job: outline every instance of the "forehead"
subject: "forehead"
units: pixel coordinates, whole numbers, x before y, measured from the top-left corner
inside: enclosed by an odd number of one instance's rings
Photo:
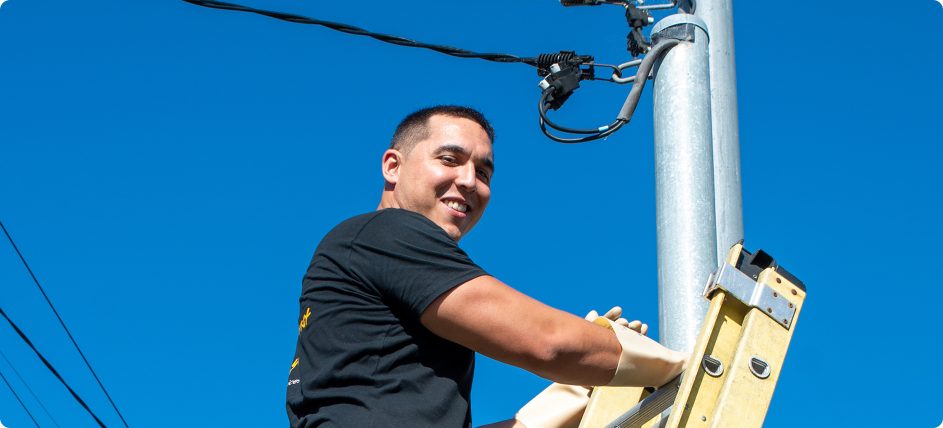
[[[470,154],[476,157],[492,158],[492,143],[484,129],[476,122],[470,119],[440,115],[436,115],[429,118],[427,123],[428,137],[417,144],[429,152],[435,151],[444,146],[460,146]]]

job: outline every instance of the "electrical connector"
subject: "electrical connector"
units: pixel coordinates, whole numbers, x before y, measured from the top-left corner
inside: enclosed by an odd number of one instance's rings
[[[595,70],[592,66],[593,57],[586,55],[578,55],[573,51],[563,51],[553,54],[542,54],[537,57],[538,76],[547,76],[539,84],[543,92],[547,93],[547,101],[550,107],[555,110],[559,109],[567,99],[579,86],[579,81],[595,79]],[[584,68],[586,64],[590,65]]]
[[[627,23],[631,29],[627,37],[627,50],[635,57],[648,52],[651,47],[651,42],[646,39],[642,32],[642,28],[652,24],[655,21],[651,14],[647,11],[631,5],[627,5],[625,15]]]
[[[540,54],[536,59],[537,74],[540,76],[549,76],[552,72],[549,68],[555,64],[562,68],[569,66],[574,66],[579,67],[584,64],[589,64],[594,61],[594,57],[589,55],[579,55],[572,51],[560,51],[559,53],[545,54]],[[594,71],[592,67],[582,70],[581,80],[589,80],[594,78]]]
[[[551,109],[558,110],[574,91],[579,88],[579,84],[581,72],[578,66],[568,66],[562,69],[559,65],[555,64],[550,68],[555,71],[549,75],[541,82],[540,86],[546,91],[550,91],[546,99]]]

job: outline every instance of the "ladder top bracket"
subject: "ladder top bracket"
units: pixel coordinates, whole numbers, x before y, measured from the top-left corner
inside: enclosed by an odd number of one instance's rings
[[[717,272],[712,273],[705,289],[704,295],[709,298],[716,290],[723,290],[729,295],[737,299],[748,306],[756,308],[787,329],[791,327],[797,309],[795,305],[780,293],[764,282],[758,282],[732,265],[724,263]]]

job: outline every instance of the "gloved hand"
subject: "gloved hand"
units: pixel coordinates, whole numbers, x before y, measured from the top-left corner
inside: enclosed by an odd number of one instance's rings
[[[527,403],[515,416],[516,420],[528,428],[576,428],[579,424],[589,399],[591,389],[586,387],[553,383]],[[592,323],[598,319],[605,319],[618,325],[628,327],[631,323],[621,317],[622,309],[618,306],[611,309],[601,318],[595,310],[589,312],[584,318]],[[643,325],[647,331],[647,326],[636,321],[640,330]]]
[[[630,322],[625,318],[621,318],[622,308],[618,306],[615,306],[608,311],[603,317],[623,326],[635,331],[643,335],[647,334],[648,326],[637,319]],[[593,310],[584,318],[592,322],[598,317],[597,311]]]
[[[616,371],[612,379],[606,386],[661,386],[677,376],[683,370],[689,355],[669,349],[640,333],[643,329],[647,331],[647,327],[643,323],[638,330],[631,329],[627,326],[604,317],[598,317],[592,321],[597,324],[611,329],[622,347],[622,351]]]

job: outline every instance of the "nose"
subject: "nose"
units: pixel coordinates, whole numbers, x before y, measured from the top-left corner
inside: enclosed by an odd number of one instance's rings
[[[475,191],[477,184],[477,172],[473,163],[469,162],[459,168],[458,167],[457,176],[455,182],[457,186],[465,189],[469,191]]]

